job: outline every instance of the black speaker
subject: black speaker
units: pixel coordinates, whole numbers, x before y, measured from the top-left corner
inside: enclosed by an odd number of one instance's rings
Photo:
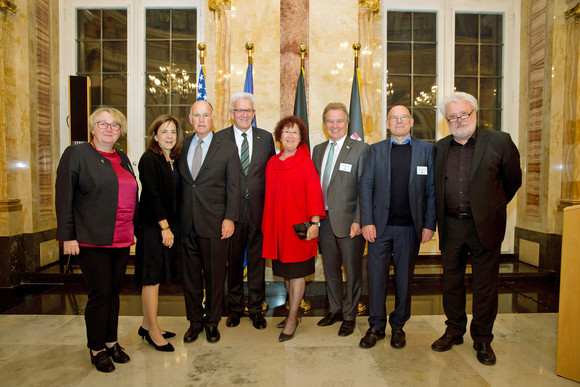
[[[71,144],[74,144],[84,142],[88,142],[90,137],[89,135],[90,131],[88,124],[88,119],[90,115],[90,78],[87,76],[77,76],[71,75],[69,78],[69,123]]]

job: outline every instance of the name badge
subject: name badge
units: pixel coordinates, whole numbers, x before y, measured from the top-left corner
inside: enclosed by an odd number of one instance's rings
[[[426,166],[417,166],[417,175],[426,175],[428,174],[428,170]]]
[[[351,172],[352,166],[351,164],[341,163],[340,162],[339,170],[342,171],[347,172]]]

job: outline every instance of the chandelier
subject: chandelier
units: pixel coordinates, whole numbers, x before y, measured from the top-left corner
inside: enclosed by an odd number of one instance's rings
[[[166,95],[171,94],[188,95],[196,93],[197,84],[189,81],[190,77],[189,73],[185,70],[181,70],[176,67],[168,68],[160,65],[159,69],[163,74],[159,76],[151,75],[153,74],[148,75],[150,86],[148,90],[150,93],[155,94]]]

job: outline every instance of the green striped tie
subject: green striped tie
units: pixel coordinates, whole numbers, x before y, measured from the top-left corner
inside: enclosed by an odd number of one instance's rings
[[[247,139],[247,135],[246,133],[242,133],[243,139],[241,147],[241,162],[244,174],[245,175],[247,175],[249,167],[249,147]]]

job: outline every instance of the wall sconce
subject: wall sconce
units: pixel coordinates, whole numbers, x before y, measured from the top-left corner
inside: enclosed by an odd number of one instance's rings
[[[5,0],[0,0],[0,11],[1,11],[5,14],[8,12],[15,14],[16,12],[17,6],[13,3],[11,1]]]

